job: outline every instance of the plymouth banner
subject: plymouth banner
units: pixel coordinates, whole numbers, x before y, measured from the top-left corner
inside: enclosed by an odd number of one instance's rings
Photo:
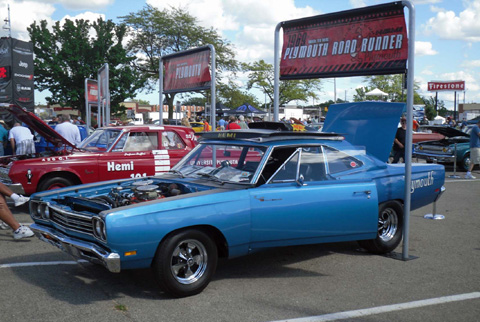
[[[195,91],[199,90],[210,89],[211,76],[209,68],[210,54],[210,49],[203,49],[202,51],[185,54],[177,56],[172,56],[165,58],[163,62],[165,71],[164,82],[164,93]]]
[[[403,5],[399,2],[385,4],[284,22],[282,26],[284,35],[280,69],[280,79],[301,79],[391,74],[405,73],[408,54],[408,42]]]
[[[433,82],[428,82],[428,91],[464,91],[465,89],[465,81],[431,81]]]

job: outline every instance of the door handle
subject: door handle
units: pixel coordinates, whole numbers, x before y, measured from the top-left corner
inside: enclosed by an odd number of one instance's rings
[[[370,199],[371,197],[371,190],[365,190],[363,191],[356,191],[355,190],[354,195],[359,194],[365,194],[367,195],[367,199]]]

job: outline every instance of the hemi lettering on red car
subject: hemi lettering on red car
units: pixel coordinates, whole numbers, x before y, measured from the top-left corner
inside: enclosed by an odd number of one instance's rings
[[[128,163],[116,163],[112,161],[107,163],[107,171],[133,171],[134,169],[134,165],[133,161],[131,161]]]

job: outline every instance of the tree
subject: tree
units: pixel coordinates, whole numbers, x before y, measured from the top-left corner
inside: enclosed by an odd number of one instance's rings
[[[228,84],[220,84],[218,88],[219,98],[223,101],[225,105],[231,108],[235,108],[247,103],[253,106],[258,107],[262,105],[258,100],[255,95],[246,91],[242,91],[239,86],[235,83],[229,80]]]
[[[396,74],[394,75],[384,75],[368,76],[365,78],[365,82],[368,82],[368,86],[367,86],[362,89],[356,89],[356,93],[354,96],[354,101],[365,101],[366,99],[365,93],[377,88],[388,94],[389,101],[394,102],[406,102],[407,96],[407,91],[404,86],[403,74]],[[419,86],[417,82],[414,82],[414,104],[423,104],[423,98],[418,94]]]
[[[72,21],[67,18],[63,25],[57,22],[49,29],[45,20],[33,23],[27,28],[34,48],[35,58],[35,76],[36,88],[41,91],[48,90],[52,93],[46,100],[51,104],[68,105],[75,109],[79,109],[84,116],[85,99],[84,86],[86,78],[97,79],[97,72],[106,62],[109,66],[109,83],[112,112],[123,111],[119,104],[126,99],[135,97],[135,93],[146,84],[142,76],[132,67],[135,57],[127,55],[126,49],[122,45],[126,32],[126,25],[117,25],[110,20],[106,21],[100,19],[92,23],[83,19]]]
[[[130,30],[131,41],[129,42],[128,47],[132,54],[137,56],[136,67],[139,72],[150,80],[151,89],[154,83],[158,81],[159,71],[159,60],[161,56],[199,47],[210,44],[215,47],[216,55],[217,81],[221,81],[222,71],[234,71],[238,70],[238,64],[234,58],[234,52],[231,44],[220,36],[214,28],[206,28],[199,26],[197,19],[188,13],[186,9],[176,8],[165,9],[161,11],[147,4],[143,9],[135,13],[120,17]],[[173,104],[176,93],[165,94],[169,110],[169,118],[173,117]]]
[[[321,82],[317,79],[311,79],[307,80],[297,80],[281,81],[279,87],[279,105],[284,105],[295,100],[306,102],[310,99],[318,99],[317,92],[321,91]],[[274,90],[274,69],[272,64],[269,64],[262,60],[249,64],[243,64],[242,66],[245,71],[249,72],[249,80],[247,84],[247,89],[255,88],[259,89],[268,96],[271,104],[273,102]]]
[[[429,97],[423,97],[423,99],[425,106],[425,114],[429,120],[433,120],[436,115],[437,117],[437,113],[435,109],[435,98],[431,96]],[[445,107],[444,101],[440,100],[437,103],[437,105],[438,115],[445,116],[448,114],[447,110]]]

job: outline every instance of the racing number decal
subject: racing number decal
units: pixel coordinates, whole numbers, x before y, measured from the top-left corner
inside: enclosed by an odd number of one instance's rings
[[[153,150],[152,152],[154,157],[155,175],[165,172],[169,171],[171,167],[170,161],[170,157],[168,151],[169,150]]]

